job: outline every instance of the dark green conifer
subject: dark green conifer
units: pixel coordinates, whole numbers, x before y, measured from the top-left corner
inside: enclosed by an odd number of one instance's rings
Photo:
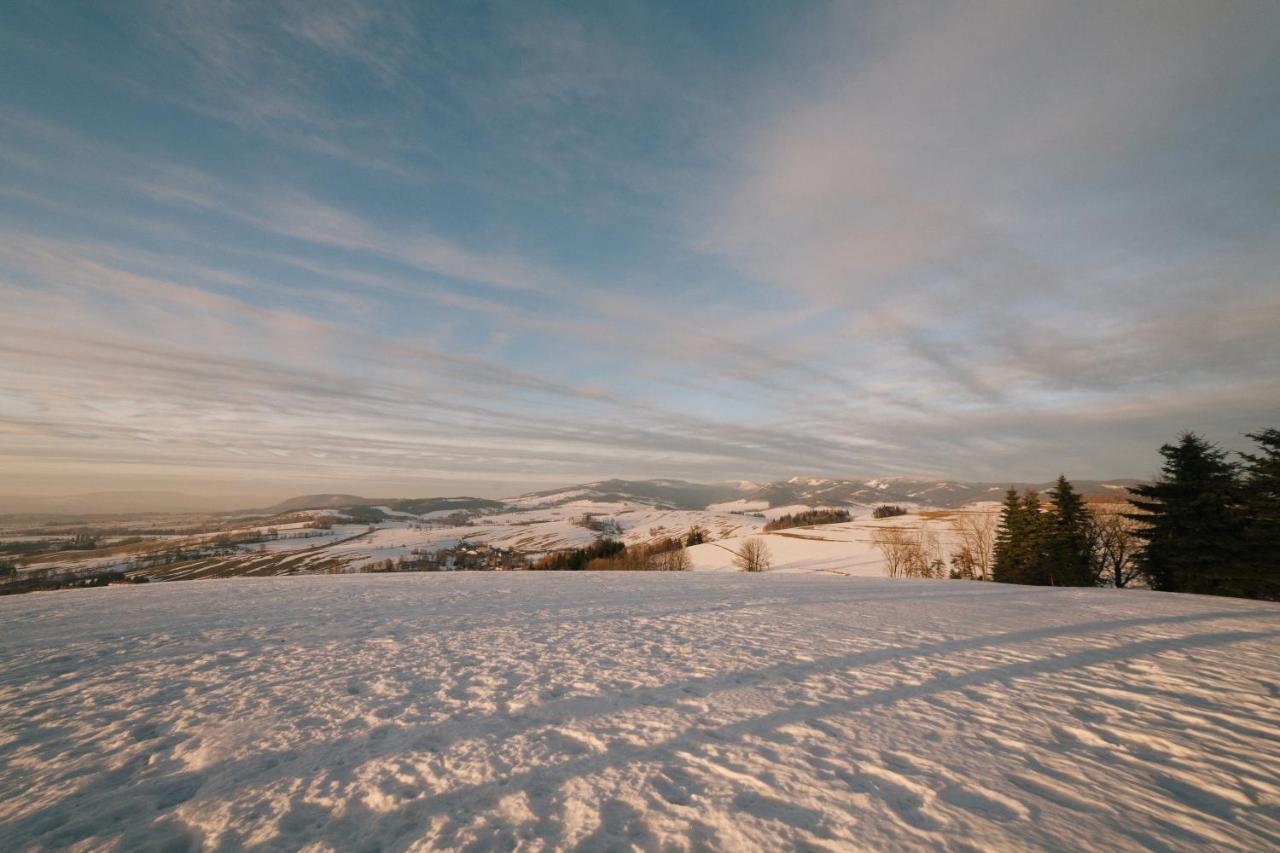
[[[993,581],[1003,583],[1017,583],[1022,582],[1020,575],[1022,564],[1019,552],[1022,542],[1023,523],[1022,505],[1017,490],[1011,486],[1007,491],[1003,506],[999,527],[997,531],[994,549],[992,571]]]
[[[1092,586],[1094,582],[1092,567],[1088,512],[1081,497],[1061,474],[1049,495],[1053,505],[1052,510],[1044,520],[1044,563],[1043,570],[1049,584],[1057,586]]]
[[[1021,499],[1022,513],[1021,544],[1020,551],[1022,562],[1021,583],[1036,585],[1051,585],[1052,581],[1049,571],[1046,556],[1048,519],[1041,510],[1041,500],[1037,490],[1029,488],[1024,491]]]
[[[1131,502],[1138,511],[1132,517],[1142,525],[1137,534],[1145,541],[1139,562],[1153,589],[1231,595],[1245,555],[1243,544],[1245,522],[1239,508],[1240,492],[1236,467],[1227,460],[1225,452],[1196,434],[1187,431],[1175,446],[1166,444],[1159,450],[1165,461],[1158,481],[1131,488]]]
[[[1246,552],[1239,577],[1224,578],[1224,584],[1235,594],[1280,601],[1280,429],[1268,429],[1248,435],[1259,445],[1260,453],[1241,455],[1244,460],[1241,488],[1243,509],[1246,517],[1245,548]]]

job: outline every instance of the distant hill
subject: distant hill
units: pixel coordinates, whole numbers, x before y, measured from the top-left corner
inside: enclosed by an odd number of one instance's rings
[[[375,506],[385,506],[396,511],[421,515],[434,512],[451,511],[471,511],[502,510],[507,506],[503,502],[489,499],[461,496],[463,497],[444,497],[413,499],[396,499],[375,502]]]
[[[1030,487],[1046,492],[1054,483],[989,483],[941,480],[921,477],[889,477],[864,480],[848,480],[798,477],[783,481],[770,483],[740,496],[747,501],[765,501],[771,507],[801,504],[809,506],[830,505],[871,505],[885,503],[904,503],[951,507],[982,500],[1001,500],[1010,484],[1021,490]],[[1125,488],[1138,482],[1131,479],[1072,481],[1077,490],[1085,495],[1123,494]]]
[[[950,507],[981,500],[999,501],[1010,483],[987,483],[943,480],[919,477],[891,477],[862,480],[795,477],[787,480],[761,484],[746,482],[702,484],[678,480],[607,480],[530,493],[507,501],[518,506],[559,506],[576,501],[629,502],[685,509],[702,509],[711,504],[741,500],[751,504],[775,507],[796,505],[817,506],[869,506],[884,503],[898,503]],[[1126,486],[1136,484],[1136,480],[1081,480],[1072,482],[1082,494],[1123,494]],[[1019,490],[1030,487],[1046,491],[1053,483],[1013,483]]]
[[[347,494],[313,494],[294,497],[267,508],[265,512],[274,514],[319,509],[339,509],[349,507],[387,507],[395,511],[419,514],[448,510],[501,510],[505,505],[502,501],[463,496],[459,497],[440,497],[404,499],[368,498]]]
[[[952,507],[979,500],[1000,500],[1009,484],[941,480],[921,477],[890,477],[867,479],[794,478],[762,484],[744,481],[705,484],[674,479],[625,480],[612,479],[534,492],[501,501],[467,496],[414,498],[369,498],[351,494],[326,493],[297,496],[251,512],[270,515],[309,510],[335,510],[350,507],[386,507],[395,511],[419,515],[444,511],[492,512],[510,508],[555,507],[578,501],[616,503],[625,502],[678,509],[703,509],[712,504],[741,501],[758,508],[800,505],[861,507],[890,503]],[[0,497],[0,514],[46,516],[131,515],[151,513],[208,513],[228,511],[227,502],[174,492],[152,491],[119,491],[52,497]],[[1078,491],[1087,496],[1124,496],[1126,487],[1138,483],[1134,479],[1072,481]],[[1053,483],[1013,483],[1020,490],[1030,486],[1046,492]]]
[[[292,512],[311,509],[334,509],[350,506],[367,506],[375,503],[366,498],[348,494],[314,494],[299,496],[287,499],[265,509],[267,512],[276,513]]]
[[[671,479],[633,480],[610,479],[602,481],[530,493],[507,501],[511,503],[526,506],[557,506],[576,501],[622,502],[626,501],[684,509],[702,509],[710,504],[738,498],[744,494],[737,484],[703,484]]]

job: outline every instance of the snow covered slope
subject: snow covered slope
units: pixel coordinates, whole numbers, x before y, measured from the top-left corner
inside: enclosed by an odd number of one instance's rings
[[[1109,590],[1070,590],[785,574],[480,573],[242,579],[80,590],[0,599],[0,848],[263,849],[333,850],[434,848],[531,849],[577,845],[591,849],[994,849],[1268,849],[1280,844],[1280,606],[1256,602]]]
[[[999,500],[1011,484],[940,480],[933,478],[895,476],[864,480],[857,480],[795,477],[787,480],[769,483],[741,495],[742,501],[762,503],[775,507],[792,504],[811,506],[870,506],[887,503],[923,507],[927,506],[953,508],[977,501]],[[1076,480],[1073,485],[1084,495],[1123,492],[1125,488],[1138,482],[1133,480]],[[1053,483],[1013,483],[1020,491],[1031,487],[1043,493],[1052,487]]]
[[[962,545],[953,526],[954,519],[967,514],[991,516],[993,525],[999,511],[999,504],[981,503],[963,509],[908,514],[882,519],[860,517],[849,522],[787,529],[764,533],[757,528],[746,527],[710,542],[689,548],[691,568],[696,571],[740,571],[734,564],[735,556],[748,538],[759,537],[769,549],[771,572],[820,572],[868,577],[884,577],[885,555],[873,542],[876,528],[893,527],[917,532],[924,528],[937,538],[941,557],[948,565],[952,554]]]
[[[685,509],[702,509],[715,502],[729,500],[738,496],[744,489],[754,488],[755,484],[742,481],[729,484],[703,484],[671,479],[631,480],[612,479],[531,493],[507,500],[506,504],[519,508],[538,506],[556,506],[570,501],[625,502],[657,505]]]
[[[894,476],[860,480],[797,477],[761,484],[745,481],[705,484],[674,480],[609,480],[542,491],[507,499],[505,503],[515,508],[553,506],[572,501],[625,502],[654,504],[686,509],[710,509],[752,511],[770,508],[832,506],[869,507],[887,502],[913,506],[954,508],[976,501],[1000,500],[1010,484],[939,480],[935,478]],[[1135,480],[1078,480],[1074,486],[1083,494],[1123,493]],[[1014,483],[1018,489],[1033,488],[1044,492],[1054,483]]]

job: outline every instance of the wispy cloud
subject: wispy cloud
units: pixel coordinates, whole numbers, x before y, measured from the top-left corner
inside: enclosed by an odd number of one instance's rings
[[[259,4],[174,2],[108,8],[96,22],[71,7],[15,14],[5,44],[16,84],[0,97],[0,296],[6,307],[0,349],[0,459],[27,483],[88,477],[209,482],[262,475],[278,485],[357,482],[421,493],[469,482],[495,492],[525,484],[614,475],[715,478],[900,471],[1036,480],[1065,468],[1082,476],[1148,473],[1155,446],[1182,428],[1202,427],[1227,442],[1280,409],[1277,269],[1280,120],[1265,107],[1279,97],[1280,20],[1267,4],[1003,2],[811,6],[784,14],[753,6],[722,22],[642,4],[573,9],[535,4],[434,7],[336,2]]]

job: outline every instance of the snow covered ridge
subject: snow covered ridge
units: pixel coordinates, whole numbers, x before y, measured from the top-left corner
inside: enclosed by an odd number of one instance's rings
[[[257,577],[368,571],[392,562],[436,559],[429,569],[452,568],[444,552],[482,548],[502,550],[500,565],[495,553],[487,568],[514,568],[549,551],[584,547],[606,535],[633,546],[669,537],[684,539],[692,528],[701,529],[707,541],[688,550],[693,570],[735,570],[735,553],[749,540],[759,535],[768,519],[809,509],[801,504],[746,510],[738,506],[727,509],[685,510],[660,508],[644,503],[579,500],[546,507],[496,510],[430,510],[417,514],[388,506],[294,511],[278,516],[218,521],[211,531],[198,527],[192,532],[95,540],[87,550],[57,550],[58,539],[47,540],[46,551],[19,558],[16,583],[42,579],[84,578],[107,572],[113,578],[155,581],[190,580],[243,576]],[[977,514],[995,518],[1001,505],[988,501],[959,510],[922,512],[877,521],[865,515],[849,522],[773,531],[761,537],[771,553],[771,570],[884,576],[884,554],[875,544],[875,530],[887,526],[929,530],[938,535],[946,559],[957,544],[952,527],[959,517]]]
[[[935,478],[897,476],[863,480],[793,477],[787,480],[761,484],[744,481],[704,484],[673,480],[610,480],[533,493],[505,500],[508,504],[519,507],[550,506],[571,501],[598,500],[651,503],[684,509],[765,509],[786,506],[868,506],[881,503],[901,503],[948,508],[1001,496],[1011,483],[985,483],[939,480]],[[1077,481],[1077,488],[1085,494],[1120,491],[1137,482],[1133,480]],[[1019,490],[1030,486],[1044,492],[1053,484],[1015,483]]]
[[[592,849],[1275,849],[1280,838],[1280,605],[1157,593],[795,575],[474,573],[230,580],[87,590],[0,599],[0,847],[7,849],[541,849],[576,846]]]

